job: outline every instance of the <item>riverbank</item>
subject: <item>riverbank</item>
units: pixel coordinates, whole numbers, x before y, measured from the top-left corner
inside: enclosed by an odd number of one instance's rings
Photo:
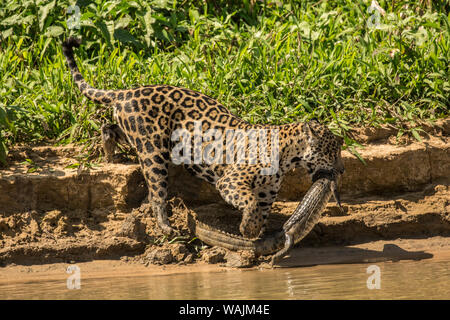
[[[292,250],[290,257],[280,264],[280,268],[299,267],[305,267],[334,264],[361,263],[395,262],[409,260],[420,260],[425,259],[430,262],[450,261],[450,237],[432,237],[424,239],[402,239],[373,241],[354,245],[342,246],[323,246],[319,248],[303,247],[298,247]],[[96,279],[118,277],[154,276],[192,273],[197,272],[228,272],[239,269],[228,267],[224,264],[209,264],[205,262],[200,262],[188,266],[172,264],[166,265],[152,265],[146,266],[136,261],[120,260],[97,260],[86,262],[41,264],[37,265],[21,265],[11,264],[1,269],[0,278],[0,287],[7,284],[24,283],[39,279],[40,281],[65,280],[70,276],[66,271],[69,266],[74,265],[78,266],[83,279]],[[240,270],[263,270],[267,268],[263,265]]]
[[[0,299],[143,299],[265,299],[269,298],[282,299],[355,299],[368,298],[372,299],[413,298],[448,298],[449,290],[446,279],[445,269],[450,262],[450,237],[432,237],[425,239],[400,239],[387,241],[383,240],[347,246],[322,246],[318,248],[306,248],[298,247],[293,250],[289,259],[285,259],[281,266],[275,269],[268,269],[263,266],[241,269],[226,267],[222,264],[211,264],[200,262],[187,266],[173,265],[151,265],[147,267],[140,263],[120,260],[98,260],[73,264],[61,263],[45,264],[28,266],[11,264],[1,269],[0,276]],[[367,274],[366,270],[371,264],[381,268],[381,290],[368,290],[366,286]],[[66,271],[69,266],[78,267],[80,280],[80,290],[71,290],[67,286],[67,281],[70,276]],[[430,284],[439,285],[438,290]],[[426,281],[425,287],[419,284]]]
[[[0,171],[0,266],[17,265],[37,266],[52,263],[80,263],[99,260],[112,260],[141,265],[148,268],[154,265],[175,265],[184,268],[193,264],[220,264],[230,267],[249,267],[262,264],[265,258],[258,258],[247,252],[234,253],[220,248],[209,248],[203,245],[188,228],[187,217],[192,214],[205,223],[226,231],[237,233],[241,214],[223,202],[213,186],[191,176],[180,167],[170,168],[170,192],[171,224],[181,231],[183,237],[168,239],[160,232],[145,203],[141,205],[146,196],[146,188],[138,165],[133,163],[119,164],[101,163],[95,166],[77,166],[80,149],[74,146],[57,147],[40,146],[18,148],[11,153],[11,166]],[[390,142],[388,133],[381,131],[379,139],[371,140],[359,152],[365,160],[365,165],[346,150],[342,153],[346,169],[341,188],[344,213],[340,212],[333,201],[329,203],[320,221],[302,242],[300,246],[312,248],[310,254],[317,248],[354,245],[371,242],[430,238],[450,236],[449,200],[450,196],[450,139],[446,130],[439,135],[430,135],[422,141],[399,145]],[[310,184],[302,170],[295,170],[286,177],[270,217],[268,232],[278,229],[293,211]],[[292,255],[281,263],[295,263]]]

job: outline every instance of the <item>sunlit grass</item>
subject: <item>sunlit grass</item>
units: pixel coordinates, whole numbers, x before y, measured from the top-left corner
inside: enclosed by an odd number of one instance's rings
[[[68,1],[0,1],[0,161],[4,160],[6,147],[17,142],[48,140],[61,143],[77,141],[90,143],[97,138],[100,123],[111,120],[112,111],[87,101],[74,87],[60,48],[61,39],[69,35],[82,36],[83,44],[76,54],[83,75],[94,87],[112,89],[162,83],[187,87],[215,97],[239,116],[253,123],[282,123],[307,120],[315,117],[326,123],[337,133],[344,136],[353,126],[375,126],[387,123],[399,129],[417,134],[420,122],[448,116],[450,103],[449,60],[450,37],[449,6],[445,1],[433,1],[431,6],[410,1],[378,1],[387,13],[381,17],[379,29],[367,28],[369,1],[286,1],[282,7],[271,1],[213,1],[206,5],[204,1],[79,1],[82,28],[69,31],[66,24]],[[347,144],[354,143],[347,137]]]

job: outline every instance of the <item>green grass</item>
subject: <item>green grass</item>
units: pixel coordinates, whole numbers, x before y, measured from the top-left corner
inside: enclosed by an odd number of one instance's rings
[[[432,121],[449,115],[450,95],[450,30],[448,1],[378,1],[387,13],[381,17],[379,30],[367,27],[369,1],[222,1],[162,0],[154,1],[86,0],[77,2],[81,10],[81,29],[68,30],[67,25],[69,1],[0,0],[0,162],[4,162],[8,148],[16,143],[48,141],[55,143],[79,142],[91,145],[98,141],[98,129],[103,122],[110,121],[112,112],[87,100],[74,87],[60,48],[61,40],[70,35],[82,37],[83,44],[76,54],[81,71],[89,83],[98,88],[114,89],[161,83],[187,87],[215,97],[242,118],[253,123],[270,123],[277,124],[319,118],[338,134],[346,137],[347,146],[353,146],[355,142],[346,136],[353,127],[387,124],[417,136],[421,121]]]

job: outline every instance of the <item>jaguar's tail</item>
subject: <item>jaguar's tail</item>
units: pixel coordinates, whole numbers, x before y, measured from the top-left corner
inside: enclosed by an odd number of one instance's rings
[[[80,39],[70,37],[70,38],[63,42],[62,47],[64,56],[65,56],[72,75],[75,83],[83,94],[91,100],[97,103],[108,104],[112,103],[114,96],[113,91],[96,89],[89,85],[85,80],[81,74],[76,63],[74,56],[73,48],[79,47],[81,43]]]

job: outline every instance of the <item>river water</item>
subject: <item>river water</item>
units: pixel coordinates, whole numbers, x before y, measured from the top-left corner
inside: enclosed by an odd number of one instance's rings
[[[216,272],[200,272],[159,275],[128,276],[124,273],[114,277],[80,279],[80,289],[68,289],[66,280],[38,280],[0,284],[0,299],[450,299],[450,261],[420,260],[416,261],[383,262],[372,264],[342,264],[305,267],[255,270],[232,270]]]

